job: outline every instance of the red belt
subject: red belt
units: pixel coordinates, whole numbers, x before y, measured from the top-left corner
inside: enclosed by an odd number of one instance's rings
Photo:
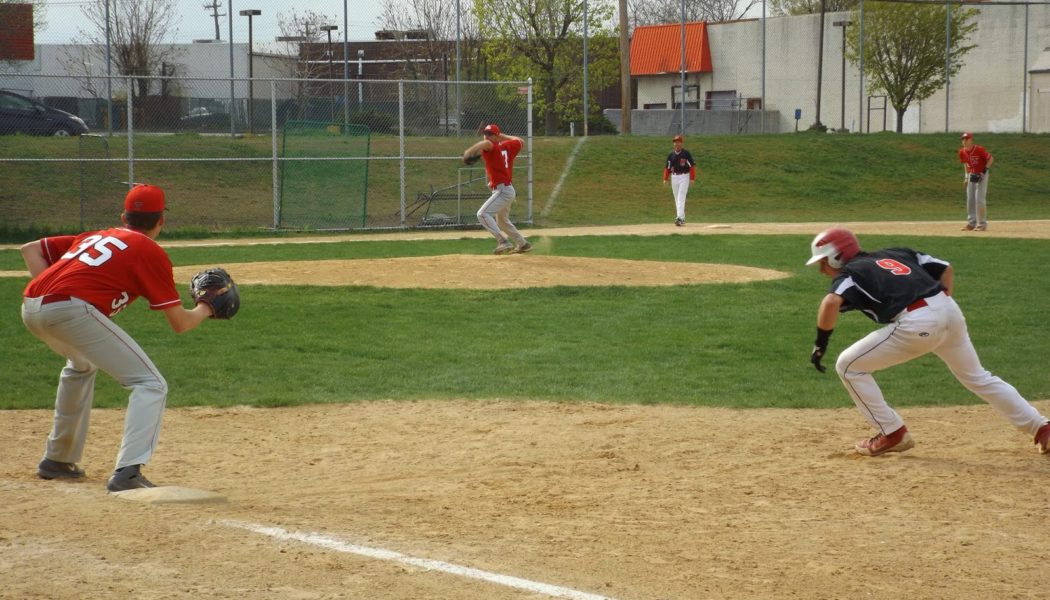
[[[906,307],[906,311],[910,312],[918,309],[924,307],[929,306],[925,298],[919,298],[919,299],[910,304]]]
[[[40,303],[41,305],[45,305],[58,302],[68,301],[72,299],[70,296],[62,294],[49,294],[44,296]]]

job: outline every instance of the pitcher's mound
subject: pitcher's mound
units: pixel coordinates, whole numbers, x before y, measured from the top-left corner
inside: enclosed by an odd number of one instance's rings
[[[123,500],[137,501],[152,504],[187,503],[221,503],[226,501],[226,497],[215,492],[179,486],[161,486],[150,488],[143,488],[111,493],[115,496]]]
[[[373,259],[237,263],[223,265],[240,285],[297,285],[372,286],[396,288],[497,289],[564,286],[668,286],[716,283],[739,283],[788,277],[790,273],[741,265],[557,256],[532,254],[503,256],[451,255]],[[184,281],[205,265],[175,267],[175,279]],[[549,244],[549,240],[541,239],[536,245]]]

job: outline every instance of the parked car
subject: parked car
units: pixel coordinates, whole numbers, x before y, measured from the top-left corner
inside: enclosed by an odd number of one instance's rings
[[[221,131],[224,129],[228,130],[230,125],[230,115],[225,112],[213,112],[205,107],[195,107],[188,112],[188,114],[180,118],[178,125],[179,129],[183,130],[198,131]]]
[[[75,115],[48,106],[16,93],[0,90],[0,134],[13,134],[17,133],[37,135],[69,136],[87,133],[88,129],[84,121]]]

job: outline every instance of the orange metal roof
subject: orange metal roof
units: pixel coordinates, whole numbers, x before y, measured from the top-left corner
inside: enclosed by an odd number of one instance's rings
[[[654,75],[681,72],[681,24],[663,24],[665,25],[642,26],[636,27],[631,41],[630,56],[630,67],[631,75]],[[706,23],[685,23],[686,35],[686,73],[713,72]]]

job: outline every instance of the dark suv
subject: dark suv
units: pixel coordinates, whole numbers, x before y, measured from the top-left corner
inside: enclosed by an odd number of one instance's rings
[[[0,90],[0,134],[11,134],[18,133],[36,135],[70,136],[87,133],[88,129],[83,120],[72,114],[50,107],[18,94]]]

